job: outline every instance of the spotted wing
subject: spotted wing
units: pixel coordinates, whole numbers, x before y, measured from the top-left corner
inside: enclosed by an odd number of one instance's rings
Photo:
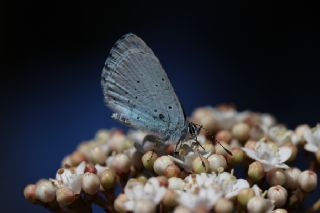
[[[112,117],[129,126],[155,133],[163,140],[177,141],[181,136],[182,132],[185,131],[186,122],[182,107],[167,76],[158,59],[150,48],[145,44],[143,40],[133,34],[127,34],[117,41],[111,50],[109,56],[106,61],[102,74],[102,84],[105,102],[114,112]]]

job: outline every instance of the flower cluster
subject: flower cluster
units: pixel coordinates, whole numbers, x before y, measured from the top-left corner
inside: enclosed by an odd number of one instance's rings
[[[126,134],[116,129],[98,131],[93,139],[81,143],[74,152],[66,156],[62,161],[62,165],[57,171],[55,178],[41,179],[36,183],[27,185],[24,190],[24,195],[27,200],[35,204],[39,204],[53,212],[91,212],[93,204],[98,205],[107,212],[133,212],[137,213],[168,212],[180,213],[199,212],[216,212],[220,213],[243,212],[255,213],[270,212],[290,212],[301,204],[306,196],[317,189],[317,176],[315,172],[320,162],[320,125],[311,128],[307,125],[300,125],[294,130],[290,130],[276,122],[275,118],[268,114],[258,113],[249,111],[239,112],[232,106],[226,105],[215,107],[204,107],[196,109],[189,120],[203,125],[206,131],[201,132],[196,141],[192,140],[183,141],[180,146],[153,143],[152,136],[140,131],[131,131]],[[309,152],[313,154],[309,169],[304,171],[293,166],[299,152]],[[242,178],[234,176],[234,171],[243,170],[247,174]],[[316,204],[308,210],[315,212],[320,209],[320,205]]]

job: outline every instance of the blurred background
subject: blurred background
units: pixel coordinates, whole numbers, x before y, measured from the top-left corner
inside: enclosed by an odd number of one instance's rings
[[[185,1],[178,3],[171,2],[105,1],[101,2],[89,1],[27,1],[3,3],[1,29],[3,38],[1,44],[5,62],[1,74],[1,141],[3,166],[1,186],[1,207],[8,212],[46,212],[41,207],[30,204],[23,197],[23,189],[26,184],[34,182],[43,177],[53,177],[63,157],[74,150],[79,142],[93,137],[96,130],[102,128],[123,127],[110,118],[111,113],[104,105],[100,82],[100,75],[104,62],[113,43],[125,33],[132,32],[143,38],[159,58],[188,114],[196,107],[206,105],[215,105],[221,103],[234,103],[239,110],[251,110],[271,113],[292,129],[303,122],[313,126],[320,121],[320,59],[320,40],[319,13],[316,5],[309,1],[293,1],[281,4],[277,1],[235,1],[231,0],[203,2],[199,0],[192,4]],[[308,198],[307,204],[311,204],[320,195],[319,191]]]

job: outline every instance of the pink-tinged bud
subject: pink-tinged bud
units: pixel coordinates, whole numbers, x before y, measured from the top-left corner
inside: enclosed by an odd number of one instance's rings
[[[174,164],[172,160],[171,161],[170,157],[166,156],[162,156],[158,158],[154,161],[154,163],[153,168],[156,174],[161,175],[163,175],[165,172],[168,166]]]
[[[36,197],[39,200],[44,203],[49,203],[55,200],[56,193],[56,189],[53,184],[53,183],[47,180],[41,180],[37,182],[35,191]]]
[[[219,141],[229,144],[232,138],[232,136],[230,132],[231,131],[226,130],[223,130],[219,131],[216,135],[216,137],[215,137],[217,141]]]
[[[139,171],[143,169],[142,156],[143,156],[141,152],[137,151],[135,151],[132,156],[132,165],[133,165],[135,169]]]
[[[112,161],[111,166],[117,174],[121,176],[121,175],[125,175],[129,173],[130,172],[131,162],[131,161],[127,155],[123,154],[117,154]]]
[[[215,146],[215,153],[221,155],[223,155],[226,159],[229,154],[228,153],[228,151],[227,153],[225,149],[230,150],[231,150],[231,147],[227,144],[223,142],[222,143],[221,142],[222,146],[221,145],[217,143]]]
[[[172,164],[170,165],[169,165],[166,169],[164,173],[165,176],[169,178],[172,177],[177,177],[179,176],[181,171],[179,167],[177,165],[173,164]]]
[[[215,208],[214,209],[216,213],[232,213],[234,208],[233,203],[229,200],[224,198],[220,198],[215,205]]]
[[[171,189],[167,189],[165,194],[162,200],[162,204],[163,203],[165,207],[169,208],[173,208],[178,205],[177,198],[178,198],[178,194],[176,193],[177,192]]]
[[[105,152],[99,147],[95,147],[91,152],[91,160],[92,160],[94,164],[98,164],[102,165],[106,163],[105,162],[107,158],[107,156]]]
[[[318,150],[315,155],[316,155],[317,162],[320,163],[320,149],[318,149]]]
[[[185,182],[180,178],[174,177],[170,178],[168,180],[168,187],[169,189],[178,190],[183,190],[185,186]]]
[[[177,206],[174,210],[174,212],[172,213],[192,213],[192,211],[182,206]]]
[[[153,170],[153,167],[155,162],[158,157],[158,154],[156,152],[152,151],[147,151],[142,157],[142,163],[144,167],[148,170]]]
[[[99,178],[96,174],[87,172],[87,173],[84,174],[82,180],[82,185],[81,185],[84,192],[90,195],[94,195],[95,194],[99,191],[100,187],[100,182]]]
[[[214,155],[211,155],[208,159],[210,171],[218,173],[221,172],[225,171],[225,170],[227,167],[227,162],[224,156],[216,154],[212,154]]]
[[[284,171],[286,177],[285,188],[290,189],[295,189],[299,186],[298,182],[299,176],[301,173],[301,171],[297,168],[290,168]]]
[[[71,165],[75,166],[79,165],[82,161],[86,161],[85,155],[79,151],[74,151],[76,152],[73,152],[70,156]]]
[[[248,188],[244,188],[246,189],[241,189],[238,194],[237,199],[238,203],[242,206],[245,207],[250,199],[254,197],[255,195],[254,191],[252,190],[254,189]]]
[[[105,190],[108,190],[114,188],[116,184],[116,176],[113,170],[108,168],[102,172],[99,177],[100,178],[100,182],[102,186]]]
[[[209,166],[209,162],[206,158],[202,157],[198,156],[200,157],[196,157],[193,161],[192,164],[192,171],[197,174],[199,174],[204,172],[208,172],[210,168]]]
[[[279,209],[281,208],[277,209],[276,209],[271,212],[273,213],[287,213],[289,212],[285,209]]]
[[[254,150],[256,145],[256,141],[250,140],[246,142],[244,146],[246,148],[253,149]]]
[[[97,174],[97,170],[93,164],[90,163],[86,165],[85,172],[87,172]]]
[[[59,205],[59,206],[63,207],[71,204],[75,201],[76,197],[74,193],[70,188],[66,187],[61,187],[63,188],[58,188],[56,191],[56,198]]]
[[[232,165],[238,165],[242,164],[245,158],[245,154],[239,147],[235,147],[230,150],[232,154],[233,155],[227,155],[227,161]]]
[[[273,201],[276,207],[280,207],[285,205],[287,200],[287,195],[288,197],[287,191],[286,189],[279,185],[275,186],[274,186],[270,188],[269,189],[267,195],[269,199]]]
[[[247,206],[248,213],[265,213],[268,209],[268,202],[264,198],[259,196],[255,196],[248,201]]]
[[[24,195],[25,199],[32,203],[34,203],[35,202],[37,198],[36,197],[36,185],[34,184],[30,184],[26,186],[24,190]]]
[[[115,208],[116,212],[121,213],[126,213],[127,211],[124,205],[124,204],[128,199],[126,195],[125,194],[121,194],[115,199],[114,204],[114,210]]]
[[[263,165],[258,161],[256,161],[252,163],[249,166],[248,171],[248,175],[250,179],[254,182],[258,182],[262,179],[264,178],[265,174]]]
[[[134,208],[133,213],[155,213],[156,211],[156,204],[150,200],[146,200],[146,199],[144,200],[140,200],[136,201],[135,207]]]
[[[234,125],[232,129],[232,134],[233,138],[241,142],[244,142],[249,139],[250,133],[250,128],[248,124],[244,123],[239,123],[235,125]]]
[[[307,171],[303,171],[299,176],[298,180],[299,186],[302,190],[306,192],[310,192],[315,190],[317,186],[317,174],[314,172],[310,170],[305,170]]]
[[[273,169],[267,172],[267,182],[268,182],[270,186],[280,185],[284,185],[286,181],[286,176],[283,170],[281,169],[276,168],[274,169]]]

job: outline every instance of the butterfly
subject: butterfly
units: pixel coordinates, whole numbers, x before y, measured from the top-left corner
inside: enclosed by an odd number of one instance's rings
[[[156,136],[158,140],[166,144],[178,144],[183,141],[190,139],[196,139],[203,126],[188,121],[178,98],[159,60],[152,51],[141,38],[131,33],[129,33],[120,38],[113,46],[103,68],[101,79],[101,83],[106,104],[113,112],[112,117],[125,125],[149,132]]]

